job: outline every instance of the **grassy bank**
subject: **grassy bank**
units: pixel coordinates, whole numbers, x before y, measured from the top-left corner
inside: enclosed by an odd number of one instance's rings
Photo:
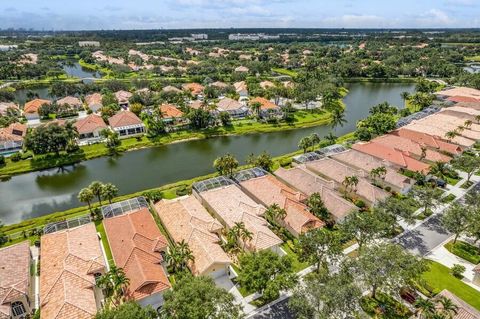
[[[322,111],[317,112],[297,111],[295,114],[295,119],[293,123],[288,123],[270,124],[247,120],[237,121],[232,126],[215,128],[197,131],[181,131],[164,135],[153,139],[145,137],[124,139],[117,151],[122,152],[143,148],[159,146],[181,141],[196,139],[204,139],[217,136],[234,135],[240,135],[256,133],[264,133],[304,128],[321,125],[327,125],[330,121],[330,113]],[[101,143],[81,147],[80,151],[70,154],[63,152],[59,157],[52,154],[39,156],[15,162],[7,158],[6,163],[0,170],[0,176],[4,178],[12,175],[73,164],[86,160],[109,155],[108,149]]]
[[[350,78],[346,78],[343,80],[347,83],[405,83],[412,84],[417,82],[417,80],[418,79],[409,77],[409,78],[400,77],[388,78],[357,78],[354,77]]]

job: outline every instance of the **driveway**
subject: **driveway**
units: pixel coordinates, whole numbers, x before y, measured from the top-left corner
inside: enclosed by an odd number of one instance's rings
[[[272,305],[258,311],[255,315],[251,317],[246,318],[261,319],[292,319],[296,318],[295,316],[288,307],[289,298],[286,298]]]

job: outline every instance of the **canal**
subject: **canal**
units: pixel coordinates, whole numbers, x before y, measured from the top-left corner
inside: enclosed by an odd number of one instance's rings
[[[217,137],[204,140],[195,140],[125,153],[115,158],[105,157],[86,161],[79,164],[61,169],[53,169],[19,175],[5,182],[0,182],[0,220],[7,224],[79,206],[76,196],[79,190],[95,180],[114,183],[119,189],[122,195],[213,172],[212,164],[215,158],[226,153],[231,153],[243,162],[250,153],[256,154],[267,151],[274,156],[296,151],[299,139],[314,132],[323,138],[332,128],[325,126],[279,132],[238,136]],[[355,130],[356,121],[367,116],[370,106],[386,101],[396,106],[403,107],[403,102],[400,96],[403,91],[413,92],[414,84],[390,83],[386,84],[370,83],[349,84],[349,93],[345,98],[347,124],[336,129],[335,135],[339,136]]]

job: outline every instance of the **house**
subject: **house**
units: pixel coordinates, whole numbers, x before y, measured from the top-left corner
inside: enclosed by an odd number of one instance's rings
[[[193,95],[195,96],[199,95],[203,92],[204,88],[203,86],[197,83],[187,83],[182,85],[183,90],[189,92]]]
[[[167,86],[163,88],[162,89],[163,92],[170,93],[176,93],[178,94],[183,92],[179,89],[173,86],[169,86],[171,85]]]
[[[217,104],[217,111],[220,112],[228,112],[232,118],[243,118],[247,116],[248,116],[249,111],[248,107],[237,101],[230,98],[222,98]]]
[[[235,67],[234,71],[240,73],[245,73],[249,72],[249,70],[247,67],[243,66],[240,66],[236,68]]]
[[[118,102],[118,105],[123,108],[125,109],[128,108],[129,104],[129,100],[133,95],[133,94],[127,91],[121,90],[114,93],[114,94]]]
[[[369,183],[369,181],[365,178],[366,174],[364,171],[355,169],[349,166],[329,158],[324,158],[322,159],[305,163],[307,169],[315,173],[334,181],[337,189],[344,188],[343,184],[346,178],[347,177],[356,176],[358,179],[358,184],[352,188],[354,193],[370,203],[375,204],[385,199],[389,196],[389,193]]]
[[[388,187],[397,192],[405,194],[410,190],[415,183],[415,181],[399,173],[394,168],[391,163],[385,160],[374,157],[368,154],[351,149],[329,156],[333,159],[343,163],[359,170],[362,170],[369,174],[375,169],[384,166],[386,173],[378,178],[383,186]]]
[[[352,145],[352,149],[353,149],[390,162],[402,168],[415,172],[419,172],[425,174],[429,171],[430,165],[422,162],[411,157],[408,152],[398,150],[394,148],[381,144],[373,142],[369,142],[363,143],[364,142]]]
[[[456,87],[452,88],[449,88],[436,93],[436,95],[442,97],[447,97],[445,98],[451,97],[458,96],[471,98],[480,100],[480,90],[475,89],[466,87]]]
[[[163,304],[163,293],[172,287],[162,264],[163,260],[162,256],[167,250],[168,244],[167,240],[160,232],[148,208],[145,207],[138,210],[128,213],[104,219],[103,223],[114,261],[116,266],[123,269],[130,282],[125,292],[127,299],[137,301],[140,305],[145,306],[150,305],[157,309]]]
[[[239,82],[235,82],[234,85],[235,90],[239,95],[241,100],[242,99],[248,98],[249,92],[248,94],[248,89],[247,85],[245,81],[241,81]]]
[[[82,319],[93,318],[100,307],[104,297],[102,290],[96,284],[96,279],[106,272],[106,265],[95,226],[92,222],[85,225],[52,233],[46,234],[41,237],[41,252],[40,291],[40,315],[42,319],[64,319],[77,318]]]
[[[60,106],[66,106],[71,109],[78,110],[80,110],[82,107],[82,103],[80,99],[76,97],[70,96],[66,96],[68,97],[65,97],[56,101],[56,104]]]
[[[204,101],[196,100],[195,101],[191,101],[189,104],[189,106],[191,109],[195,109],[195,110],[199,109],[203,109],[207,106],[206,105]]]
[[[162,115],[163,120],[166,122],[173,123],[181,122],[184,116],[184,113],[175,106],[170,104],[162,104],[160,107],[160,111]]]
[[[471,306],[463,300],[448,290],[444,289],[434,297],[434,301],[439,301],[440,298],[444,297],[450,300],[453,304],[457,306],[457,310],[455,314],[450,318],[455,319],[480,319],[480,311]],[[441,307],[441,303],[437,303],[437,307]]]
[[[424,124],[417,121],[408,125],[403,127],[403,129],[408,129],[408,130],[435,136],[442,138],[446,138],[447,129]],[[449,142],[457,145],[464,149],[472,147],[475,143],[475,140],[462,136],[456,136],[456,137],[449,139],[448,138]]]
[[[97,112],[103,107],[102,100],[102,95],[99,93],[92,93],[94,94],[87,95],[85,98],[85,102],[87,107],[91,110],[96,113]]]
[[[356,206],[339,195],[334,189],[335,186],[333,181],[329,181],[309,171],[305,165],[298,165],[290,169],[280,168],[273,172],[280,180],[309,196],[315,193],[319,194],[326,208],[333,217],[336,222],[340,222],[350,213],[358,210]]]
[[[436,150],[454,155],[458,155],[462,153],[463,149],[458,145],[448,142],[440,137],[431,135],[424,133],[411,130],[404,128],[403,128],[390,132],[392,134],[406,138],[412,141]]]
[[[164,199],[155,204],[155,208],[165,228],[172,240],[178,243],[183,241],[187,243],[194,257],[194,261],[188,265],[194,275],[209,276],[213,278],[218,278],[229,274],[230,259],[221,247],[221,240],[220,238],[223,227],[218,221],[214,219],[194,196],[190,195],[171,200]]]
[[[8,318],[17,319],[23,318],[32,313],[34,306],[34,295],[33,282],[31,272],[32,258],[28,241],[0,249],[0,318],[10,319]]]
[[[11,110],[15,112],[20,112],[19,106],[16,104],[12,102],[0,102],[0,116],[6,116],[9,110]]]
[[[242,189],[247,194],[265,206],[270,206],[275,204],[286,211],[286,215],[284,219],[279,221],[290,233],[296,237],[312,229],[323,227],[324,223],[314,215],[310,213],[308,207],[303,203],[308,197],[303,193],[296,191],[266,172],[253,174],[248,178],[243,178],[237,180]],[[237,176],[246,176],[249,172],[240,171]],[[259,171],[259,169],[253,169]]]
[[[267,80],[265,81],[260,82],[260,87],[265,90],[266,89],[270,88],[275,87],[275,84],[272,82]]]
[[[253,251],[258,251],[268,249],[279,253],[282,240],[273,233],[268,226],[268,222],[262,217],[265,211],[265,207],[257,203],[247,195],[237,186],[232,181],[229,185],[221,186],[216,188],[203,190],[199,187],[197,183],[194,184],[194,194],[222,225],[228,230],[235,226],[235,223],[244,223],[245,227],[253,234],[252,239],[240,243],[246,250]],[[208,180],[202,183],[208,182]]]
[[[79,140],[94,139],[99,139],[101,136],[101,131],[108,128],[104,121],[102,117],[96,114],[91,114],[86,117],[78,120],[74,124],[75,128],[76,127],[79,134]]]
[[[424,159],[431,162],[441,162],[445,163],[449,162],[452,158],[451,157],[436,151],[427,148],[422,145],[411,140],[410,139],[391,134],[386,134],[375,138],[370,142],[382,144],[386,146],[394,148],[400,151],[409,153],[411,157],[416,158],[420,160]]]
[[[260,103],[259,116],[262,118],[267,118],[271,116],[281,116],[282,112],[280,107],[274,103],[265,98],[261,97],[257,97],[255,98],[250,100],[249,105],[251,106],[255,103]]]
[[[26,136],[27,130],[27,126],[23,124],[19,123],[11,123],[8,127],[0,128],[0,154],[5,153],[10,153],[13,151],[21,150],[22,149],[24,137]]]
[[[123,138],[142,135],[147,131],[144,124],[134,113],[127,110],[119,112],[108,119],[110,128],[119,133],[119,137]]]
[[[229,85],[225,83],[220,81],[217,81],[210,84],[210,86],[211,86],[221,90],[226,89]]]
[[[45,104],[50,105],[51,101],[50,100],[42,99],[35,99],[25,103],[23,111],[24,116],[29,120],[36,120],[40,119],[40,115],[39,115],[38,111],[41,106]]]

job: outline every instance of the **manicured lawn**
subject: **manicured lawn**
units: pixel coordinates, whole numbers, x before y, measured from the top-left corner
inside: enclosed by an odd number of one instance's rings
[[[465,60],[468,61],[476,62],[480,62],[480,55],[476,55],[476,56],[465,57]]]
[[[441,197],[441,202],[444,203],[448,203],[453,201],[454,199],[455,201],[456,196],[454,194],[450,194],[446,196],[442,198]]]
[[[441,264],[436,262],[430,261],[430,270],[421,275],[424,281],[433,289],[433,293],[438,293],[443,290],[447,289],[472,306],[479,310],[480,310],[480,291],[473,288],[464,283],[460,280],[452,275],[449,268]]]
[[[272,72],[273,71],[280,74],[287,75],[293,77],[295,77],[299,74],[295,71],[282,68],[272,68]]]
[[[100,234],[101,238],[102,244],[104,248],[107,260],[110,266],[114,266],[114,263],[112,253],[109,245],[104,227],[102,221],[95,221],[96,231]]]
[[[460,186],[462,187],[460,188],[467,189],[471,186],[474,184],[473,183],[472,181],[469,181],[464,183]]]
[[[453,186],[457,184],[460,180],[460,178],[454,178],[446,176],[446,179],[447,183]]]
[[[449,251],[457,256],[470,262],[475,265],[480,263],[480,248],[474,246],[466,242],[461,241],[457,241],[454,245],[453,240],[446,244],[445,243],[445,248]]]
[[[294,272],[298,272],[308,267],[310,265],[307,263],[303,263],[298,260],[298,256],[297,255],[290,247],[287,243],[283,243],[281,247],[287,254],[289,256],[290,256],[293,262],[293,266]]]

